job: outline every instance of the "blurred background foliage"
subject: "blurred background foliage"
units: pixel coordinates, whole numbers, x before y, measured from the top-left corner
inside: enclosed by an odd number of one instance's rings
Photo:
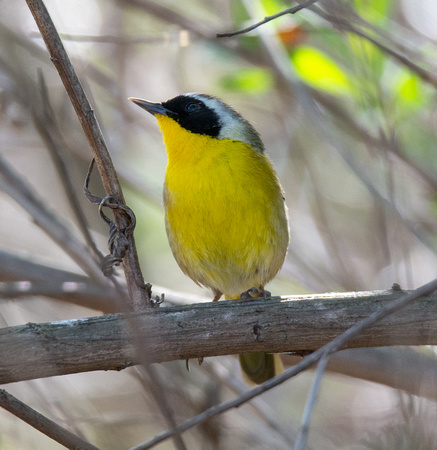
[[[431,0],[323,0],[293,15],[282,16],[249,33],[229,38],[216,38],[216,33],[238,30],[296,4],[279,0],[227,0],[157,1],[46,0],[46,4],[94,108],[125,191],[127,202],[137,216],[136,240],[145,279],[154,285],[154,293],[169,292],[168,300],[211,299],[211,294],[201,289],[183,275],[172,258],[164,231],[161,195],[166,162],[164,147],[155,120],[126,100],[130,95],[160,102],[183,92],[202,92],[216,95],[234,106],[258,129],[285,189],[290,218],[291,244],[284,268],[268,289],[277,295],[334,291],[389,289],[395,281],[407,290],[434,278],[437,259],[437,159],[436,155],[437,5]],[[25,2],[2,2],[0,20],[0,181],[8,166],[82,242],[81,233],[64,191],[65,181],[59,174],[42,129],[47,129],[57,142],[57,151],[66,163],[72,183],[99,248],[106,252],[107,229],[81,192],[91,154],[76,117]],[[119,449],[138,444],[165,428],[144,379],[134,368],[118,373],[92,373],[17,383],[7,388],[22,400],[104,449]],[[388,387],[338,374],[326,374],[309,435],[310,448],[435,448],[435,395],[419,397]],[[291,448],[313,373],[305,373],[257,399],[255,407],[245,406],[183,434],[190,449],[244,448]],[[32,280],[33,273],[22,273],[14,264],[21,259],[83,275],[83,270],[35,224],[34,217],[10,197],[18,187],[3,179],[0,188],[0,246],[2,253],[1,282]],[[159,370],[178,422],[245,389],[233,357],[208,359],[200,369],[194,363],[188,373],[182,362],[160,365]],[[61,292],[40,296],[26,285],[12,295],[7,284],[0,305],[1,326],[92,316],[106,307],[64,298]],[[60,448],[57,444],[6,413],[0,412],[0,448]],[[47,88],[52,114],[43,113],[42,78]],[[92,192],[103,195],[97,175],[92,179]],[[158,448],[173,448],[169,441]]]

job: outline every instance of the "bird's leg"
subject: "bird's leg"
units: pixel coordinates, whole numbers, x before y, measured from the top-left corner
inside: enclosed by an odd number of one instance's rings
[[[219,290],[218,292],[215,292],[215,295],[213,299],[213,302],[215,302],[219,300],[221,298],[222,294]]]
[[[261,297],[270,298],[272,293],[266,290],[265,290],[263,286],[259,286],[259,288],[254,287],[244,292],[240,295],[240,299],[244,299],[257,298]]]
[[[219,300],[221,298],[222,294],[219,290],[218,292],[215,292],[215,295],[213,299],[213,302],[215,302]],[[199,366],[203,363],[204,358],[202,357],[197,357]],[[186,367],[188,371],[189,369],[189,365],[188,361],[189,361],[187,358],[186,363]]]
[[[262,291],[264,292],[264,298],[268,299],[272,298],[270,297],[272,296],[270,291],[266,290]]]

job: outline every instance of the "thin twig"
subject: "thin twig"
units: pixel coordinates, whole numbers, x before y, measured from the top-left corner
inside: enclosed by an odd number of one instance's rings
[[[339,141],[333,132],[331,127],[322,116],[319,108],[315,105],[313,96],[307,86],[297,80],[290,68],[287,55],[275,38],[266,33],[260,32],[261,41],[263,44],[267,55],[270,59],[271,66],[283,82],[285,86],[289,91],[290,95],[297,96],[298,102],[303,108],[310,121],[315,124],[314,130],[337,151],[340,156],[368,190],[371,196],[382,205],[393,213],[393,217],[399,219],[402,224],[420,241],[428,248],[437,253],[437,246],[432,238],[430,234],[418,227],[416,223],[406,217],[382,194],[377,186],[362,168],[360,164],[347,148]],[[247,9],[253,8],[252,2],[246,0],[245,4]],[[317,8],[313,6],[309,8]]]
[[[155,44],[161,44],[168,43],[169,35],[165,34],[158,36],[128,36],[108,35],[110,34],[102,35],[59,33],[62,40],[64,41],[71,41],[79,43],[90,43],[88,42],[103,44],[127,45],[148,44],[150,45]],[[29,36],[33,38],[40,38],[40,34],[37,32],[30,32]],[[177,41],[179,35],[174,35],[174,40]]]
[[[119,203],[124,203],[124,197],[104,139],[93,111],[72,65],[50,16],[42,0],[26,0],[29,8],[41,33],[52,60],[59,74],[72,103],[94,155],[104,187],[108,195],[113,196]],[[147,293],[143,288],[144,282],[139,266],[138,258],[133,236],[129,240],[129,250],[123,260],[127,284],[133,309],[138,310],[151,306]],[[120,229],[125,228],[125,218],[123,214],[115,209],[114,214],[117,225]]]
[[[437,279],[434,280],[420,287],[411,293],[404,295],[400,298],[381,310],[374,313],[364,320],[360,321],[324,346],[307,356],[299,363],[284,372],[280,375],[269,380],[235,399],[210,408],[206,410],[202,413],[186,421],[178,427],[179,432],[183,432],[210,418],[223,413],[231,409],[236,408],[267,391],[293,377],[304,370],[310,367],[324,356],[332,353],[338,350],[354,337],[367,328],[410,303],[419,298],[429,294],[437,289]],[[172,436],[172,431],[165,431],[146,443],[140,445],[132,448],[131,450],[143,450],[151,448]]]
[[[38,69],[38,81],[39,89],[42,100],[41,105],[42,105],[40,114],[33,108],[33,112],[34,122],[48,149],[51,157],[56,168],[67,198],[75,216],[79,227],[88,245],[100,259],[104,256],[99,251],[91,235],[87,221],[77,195],[77,191],[74,187],[65,159],[60,148],[66,148],[61,141],[61,136],[57,128],[53,110],[50,103],[49,95],[42,71]]]
[[[307,440],[309,429],[310,422],[312,414],[318,395],[321,381],[327,365],[329,358],[328,353],[324,353],[317,365],[317,368],[314,379],[309,392],[307,398],[303,414],[301,429],[299,436],[294,446],[294,450],[304,450]]]
[[[395,389],[402,390],[408,394],[428,399],[432,401],[437,401],[437,357],[432,349],[426,349],[422,347],[402,346],[395,349],[389,347],[342,350],[331,356],[328,365],[328,370],[332,373],[336,373],[388,386]]]
[[[415,73],[423,80],[437,88],[437,78],[430,72],[414,63],[407,57],[392,49],[371,36],[365,31],[358,28],[348,20],[338,16],[324,12],[320,7],[313,6],[318,0],[309,0],[308,2],[289,8],[270,16],[266,17],[262,20],[246,28],[233,32],[216,34],[216,38],[230,37],[246,33],[282,16],[289,14],[294,14],[302,9],[307,8],[343,31],[348,31],[370,42],[381,50],[389,55]]]
[[[293,434],[297,435],[297,428],[295,429],[290,424],[287,428],[281,425],[276,411],[271,408],[263,399],[258,397],[253,399],[249,404],[256,414],[267,426],[276,437],[281,437],[286,445],[291,449],[295,441]],[[201,370],[206,373],[213,383],[218,386],[227,387],[233,394],[240,395],[247,391],[247,385],[241,379],[237,378],[231,370],[227,370],[226,373],[223,373],[221,362],[217,359],[211,364],[208,362],[201,365]],[[247,420],[251,421],[253,419],[249,418]]]
[[[39,198],[32,188],[26,182],[0,155],[0,188],[6,192],[30,214],[38,226],[42,229],[95,281],[100,285],[105,286],[109,284],[101,272],[98,265],[81,242],[76,239],[76,238],[63,223],[59,220],[57,216],[48,209],[43,199]]]
[[[416,161],[403,149],[401,144],[396,136],[387,137],[383,134],[375,136],[362,124],[357,121],[356,117],[346,110],[344,106],[330,96],[322,92],[313,90],[312,93],[316,102],[321,104],[324,108],[328,109],[331,114],[339,120],[338,124],[342,126],[348,134],[353,136],[354,139],[359,138],[361,142],[371,146],[376,149],[382,149],[387,150],[406,164],[409,169],[413,169],[427,183],[431,189],[437,190],[437,179],[436,174],[427,167],[423,167]]]
[[[120,311],[119,301],[119,297],[114,298],[115,290],[111,290],[112,294],[102,289],[85,277],[83,282],[72,281],[67,279],[61,282],[51,280],[48,276],[45,281],[29,281],[25,275],[20,281],[6,283],[1,281],[0,286],[0,299],[19,299],[40,296],[49,297],[59,301],[63,301],[105,313],[115,313]]]
[[[149,1],[145,2],[140,0],[119,0],[117,1],[125,7],[132,7],[144,12],[149,16],[151,16],[168,23],[177,24],[183,29],[189,30],[198,37],[204,39],[209,39],[212,37],[211,28],[203,23],[202,21],[193,19],[191,16],[183,13],[179,13],[176,9],[170,6],[166,6],[165,2],[161,2]]]
[[[173,432],[174,442],[177,449],[182,450],[186,450],[186,446],[182,438],[182,432],[179,431],[174,417],[173,411],[169,404],[165,391],[162,389],[162,385],[155,367],[153,365],[145,363],[142,367],[137,368],[141,376],[141,381],[144,381],[144,372],[146,372],[148,377],[150,380],[150,384],[148,387],[162,415],[165,419]]]
[[[71,449],[98,450],[98,448],[72,433],[33,409],[21,401],[4,390],[0,388],[0,406],[22,420],[52,439],[59,443],[65,447]]]
[[[307,8],[317,2],[319,0],[309,0],[309,1],[287,9],[273,15],[265,17],[264,19],[250,26],[240,30],[232,32],[222,33],[217,33],[216,38],[231,37],[249,32],[261,26],[262,25],[280,17],[289,14],[295,14],[303,9]]]
[[[338,16],[327,13],[320,8],[314,6],[309,9],[327,21],[331,23],[334,27],[338,27],[342,31],[346,31],[355,34],[371,43],[406,67],[413,72],[418,75],[421,79],[437,88],[437,78],[430,72],[414,63],[407,57],[392,49],[371,36],[365,31],[358,28],[348,20]]]

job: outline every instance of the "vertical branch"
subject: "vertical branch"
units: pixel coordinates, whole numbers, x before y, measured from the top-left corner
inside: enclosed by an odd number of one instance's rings
[[[318,363],[317,368],[313,382],[309,393],[307,397],[302,420],[301,429],[299,436],[294,446],[294,450],[304,450],[306,445],[307,440],[309,431],[309,427],[312,414],[318,395],[323,374],[326,368],[328,361],[329,357],[328,353],[324,353]]]
[[[93,111],[63,45],[58,33],[42,0],[26,0],[29,8],[41,33],[50,55],[64,85],[90,145],[106,192],[115,202],[124,203],[124,197],[104,139]],[[128,251],[123,259],[125,274],[131,301],[131,307],[136,310],[142,309],[150,305],[150,293],[145,289],[143,279],[139,267],[139,263],[133,236],[130,235]],[[115,209],[114,216],[118,228],[123,230],[126,226],[126,218],[123,212]]]

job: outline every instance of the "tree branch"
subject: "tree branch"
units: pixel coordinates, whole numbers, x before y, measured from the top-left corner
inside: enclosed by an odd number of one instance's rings
[[[40,324],[30,324],[0,329],[0,384],[36,378],[98,370],[119,370],[141,362],[135,348],[136,343],[145,343],[148,361],[157,362],[258,351],[277,352],[293,352],[313,351],[321,347],[357,323],[403,295],[403,291],[378,291],[293,297],[282,299],[276,297],[269,300],[238,300],[163,308],[145,312],[108,315],[83,319]],[[437,345],[437,295],[433,294],[410,304],[369,328],[345,344],[342,348],[372,347],[402,345]]]
[[[29,8],[41,33],[50,55],[51,59],[57,70],[67,92],[93,152],[105,190],[109,196],[113,197],[117,201],[124,204],[124,197],[104,139],[94,113],[61,41],[60,37],[42,0],[26,0]],[[139,263],[133,236],[128,236],[129,248],[123,261],[127,283],[133,309],[138,310],[151,306],[148,296],[148,290],[141,288],[144,283],[139,267]],[[126,219],[123,212],[118,210],[113,210],[118,229],[126,229]]]
[[[0,391],[0,406],[24,421],[46,435],[67,448],[73,449],[94,450],[98,450],[98,448],[89,443],[65,429],[33,409],[2,389]]]
[[[307,2],[303,3],[291,8],[289,8],[273,15],[265,17],[264,19],[248,27],[234,32],[218,33],[216,35],[217,38],[230,37],[246,33],[255,29],[266,23],[267,23],[282,16],[290,14],[294,14],[304,9],[309,7],[319,0],[308,0]]]
[[[345,347],[353,340],[362,335],[364,330],[369,332],[377,323],[380,327],[382,322],[388,318],[392,318],[398,313],[407,309],[419,299],[424,298],[434,292],[437,288],[437,278],[409,293],[404,293],[397,299],[375,310],[367,317],[356,322],[346,330],[334,338],[329,342],[304,358],[294,366],[288,369],[283,373],[275,377],[270,379],[240,396],[227,402],[209,408],[200,414],[186,421],[177,428],[179,432],[185,431],[210,418],[242,405],[259,395],[279,385],[310,367],[319,360]],[[150,448],[172,436],[175,430],[167,430],[146,443],[135,447],[135,450],[146,449]],[[354,299],[366,293],[352,293]]]
[[[409,57],[405,56],[398,51],[391,48],[372,36],[366,31],[361,29],[352,23],[352,21],[347,18],[343,18],[336,14],[330,14],[315,6],[311,6],[309,9],[342,31],[350,32],[368,41],[394,59],[399,63],[403,65],[417,75],[424,81],[437,88],[437,78],[432,72],[421,67],[410,60]]]
[[[92,237],[86,217],[79,201],[77,190],[74,186],[65,156],[61,150],[67,148],[57,126],[55,118],[55,114],[49,99],[49,94],[42,70],[38,69],[38,86],[41,98],[41,110],[37,111],[35,104],[32,104],[32,115],[35,126],[45,143],[63,186],[69,204],[74,214],[76,221],[87,244],[99,258],[103,257]]]
[[[77,239],[75,235],[47,206],[45,200],[38,195],[26,181],[23,177],[21,177],[5,160],[0,154],[0,189],[4,191],[31,215],[37,225],[61,248],[98,284],[104,286],[108,284],[97,263],[83,243]]]
[[[402,390],[410,394],[437,401],[437,358],[432,349],[408,347],[397,347],[395,352],[391,347],[382,347],[378,348],[366,348],[341,351],[331,356],[328,365],[328,371],[358,378]]]

